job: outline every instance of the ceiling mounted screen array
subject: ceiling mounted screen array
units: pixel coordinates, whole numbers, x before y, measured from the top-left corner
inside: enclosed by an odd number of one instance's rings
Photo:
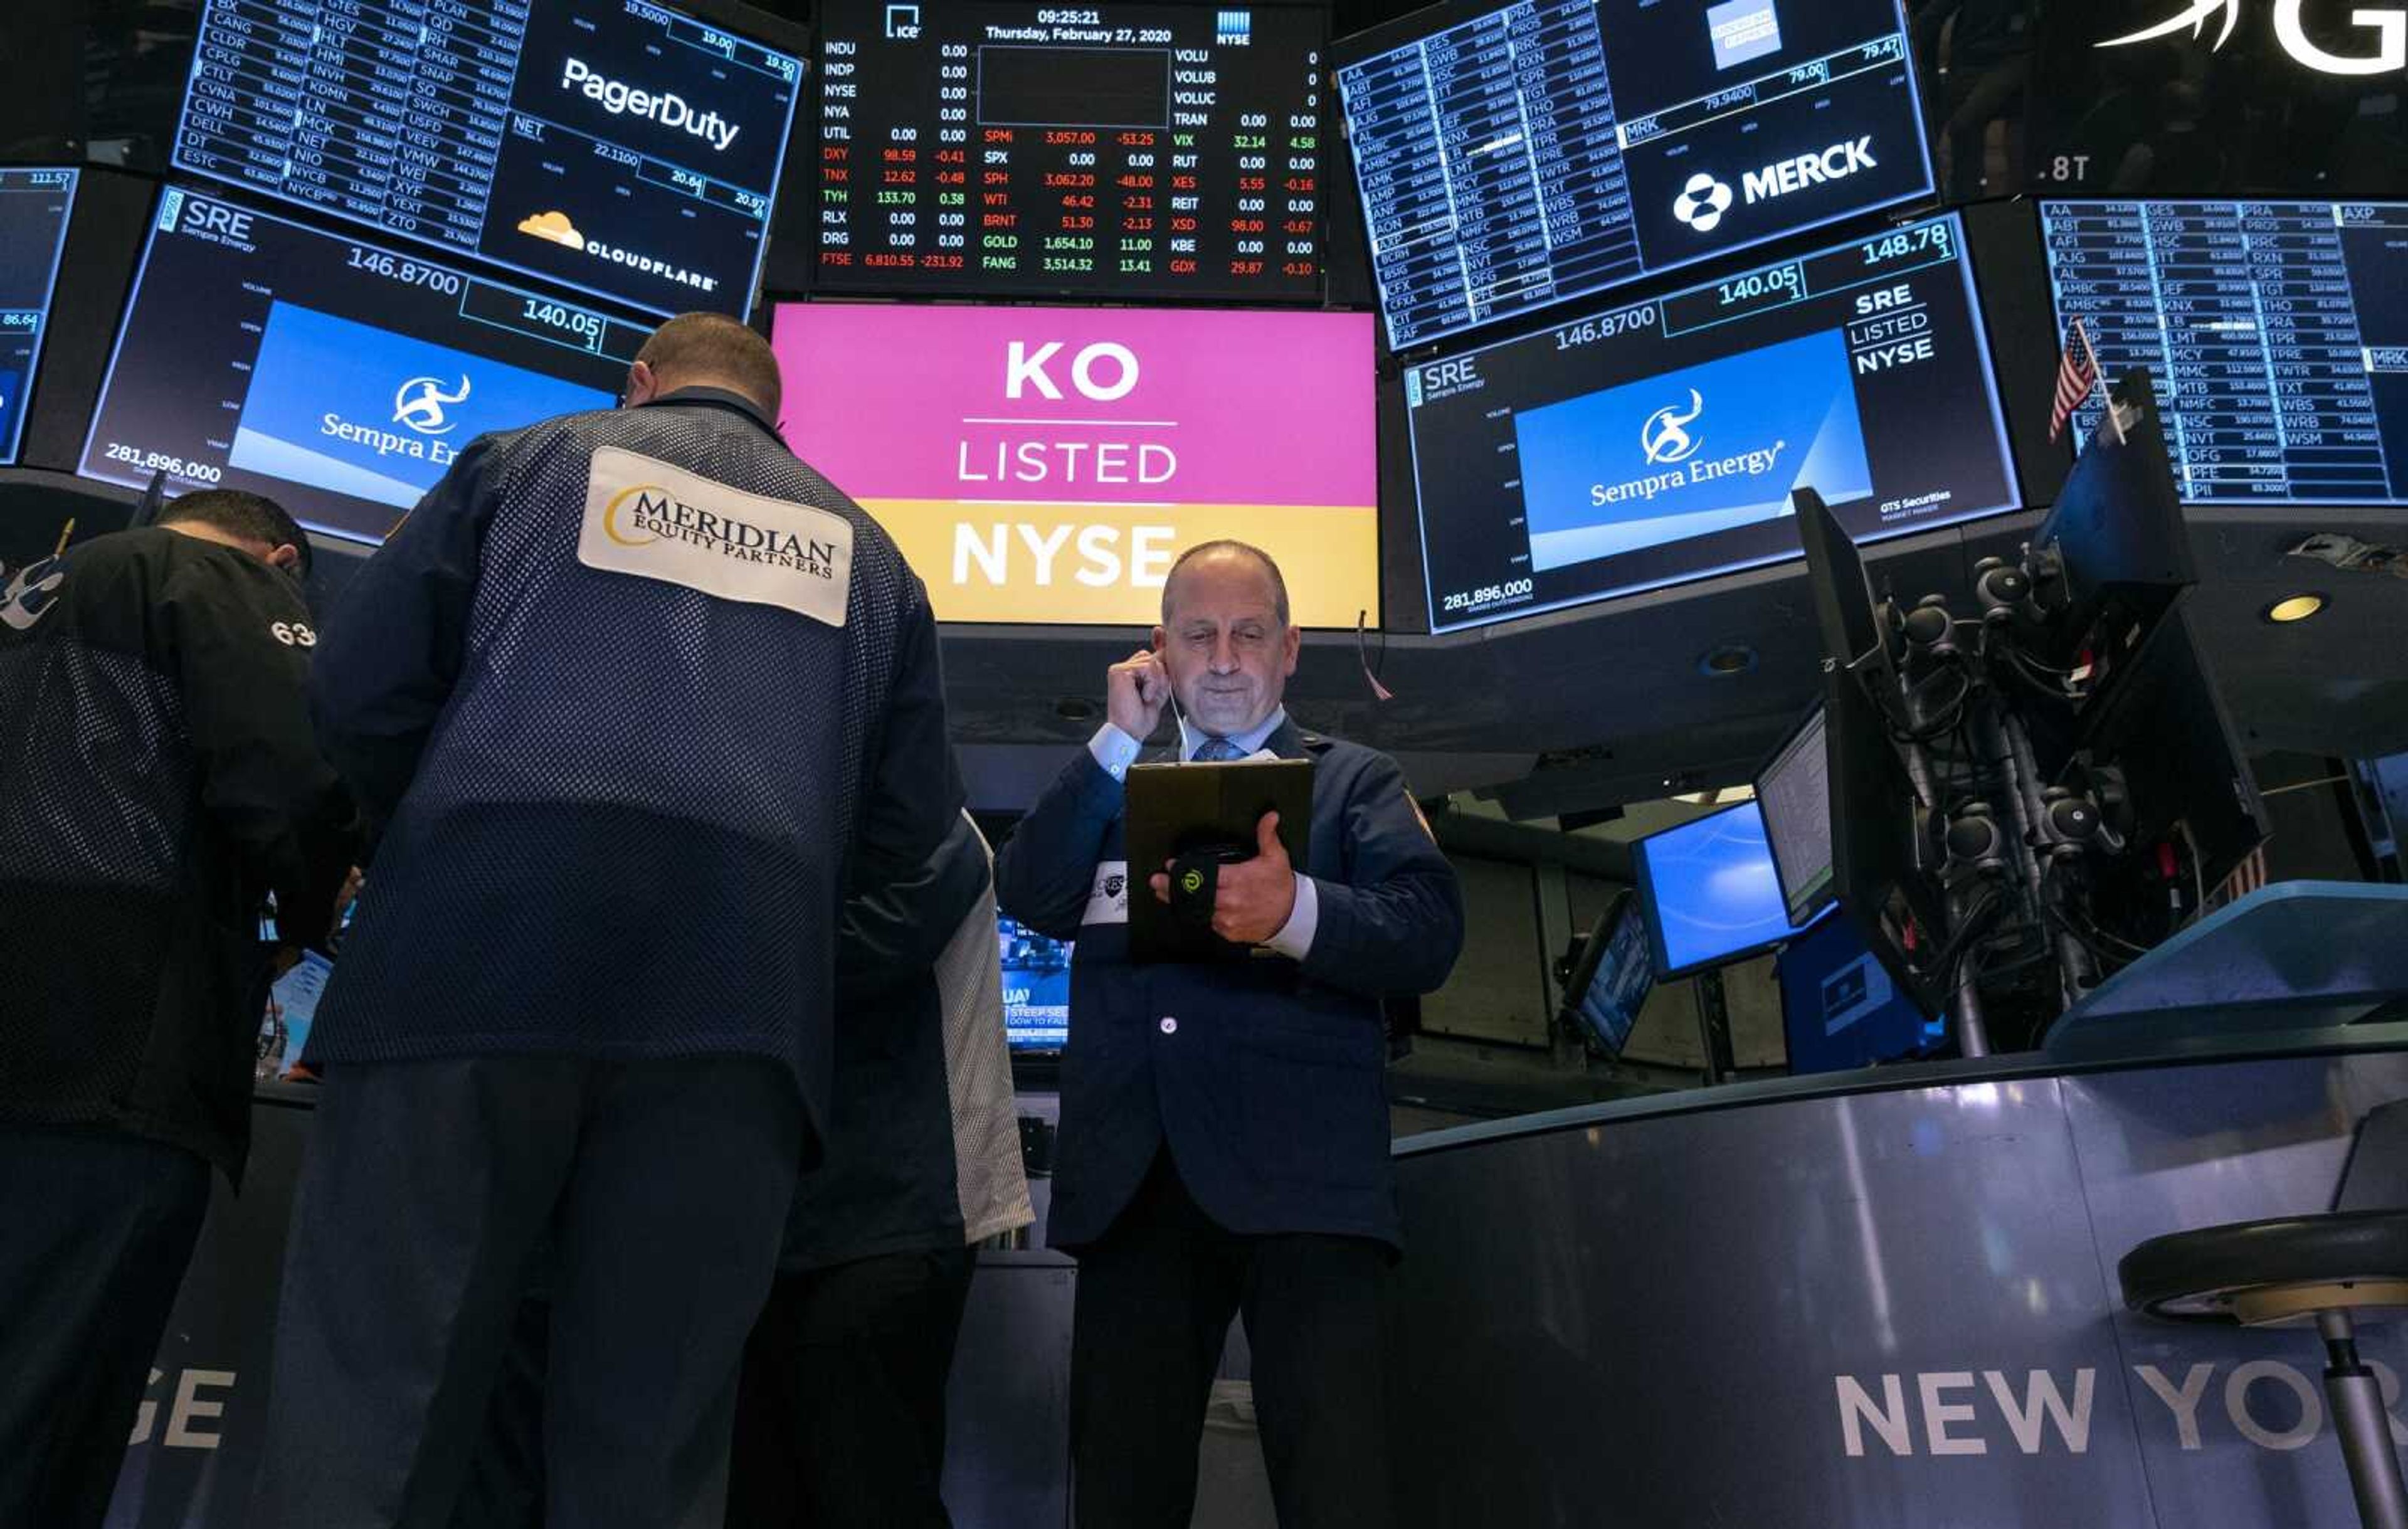
[[[838,292],[1309,301],[1320,296],[1320,65],[1327,16],[1320,7],[1111,4],[1074,8],[975,0],[828,0],[823,9],[818,285]]]
[[[171,163],[187,171],[664,315],[698,309],[743,314],[752,294],[802,76],[801,61],[642,0],[208,0]]]
[[[1444,631],[1776,562],[1800,555],[1790,491],[1816,489],[1857,541],[1945,525],[2013,507],[2015,495],[1993,372],[1958,221],[1944,216],[1406,368],[1407,415],[1434,631]]]
[[[2195,503],[2408,503],[2408,203],[2258,201],[2046,202],[2041,207],[2051,287],[2061,325],[2081,319],[2110,380],[2139,365],[2153,371],[2182,499]],[[2083,440],[2098,426],[2102,406],[2095,393],[2074,415]]]
[[[1398,351],[1927,194],[1933,184],[1898,0],[1742,0],[1670,6],[1657,0],[1523,0],[1500,8],[1456,7],[1412,18],[1349,42],[1337,74],[1390,343]]]

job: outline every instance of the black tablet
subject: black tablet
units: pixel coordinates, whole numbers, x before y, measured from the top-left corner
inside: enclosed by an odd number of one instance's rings
[[[1244,954],[1248,947],[1220,939],[1205,921],[1187,919],[1154,895],[1149,879],[1168,862],[1198,852],[1219,852],[1235,860],[1255,854],[1259,820],[1268,812],[1280,814],[1279,837],[1292,863],[1302,871],[1309,853],[1312,766],[1310,760],[1264,758],[1211,763],[1153,764],[1131,767],[1125,780],[1125,837],[1130,880],[1129,957],[1136,961],[1209,960]]]

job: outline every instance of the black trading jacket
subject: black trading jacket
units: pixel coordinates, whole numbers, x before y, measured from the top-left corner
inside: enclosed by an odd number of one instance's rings
[[[190,1148],[237,1178],[247,1143],[251,1080],[267,974],[257,930],[264,892],[275,891],[289,940],[320,937],[350,858],[347,795],[314,744],[305,696],[310,620],[294,581],[239,551],[158,527],[104,536],[54,558],[0,573],[0,1123],[103,1127]]]

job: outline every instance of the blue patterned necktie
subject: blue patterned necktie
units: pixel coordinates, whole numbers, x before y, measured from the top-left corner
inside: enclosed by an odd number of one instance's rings
[[[1235,760],[1244,757],[1243,752],[1234,743],[1225,738],[1214,737],[1207,739],[1197,750],[1193,759],[1198,762],[1218,762]]]

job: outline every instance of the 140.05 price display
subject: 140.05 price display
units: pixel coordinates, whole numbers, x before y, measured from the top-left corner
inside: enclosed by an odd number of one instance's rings
[[[1789,497],[1797,487],[1815,488],[1860,541],[2010,509],[2015,497],[1982,325],[1956,222],[1944,217],[1406,368],[1408,416],[1434,631],[1467,627],[1783,560],[1799,552]]]

